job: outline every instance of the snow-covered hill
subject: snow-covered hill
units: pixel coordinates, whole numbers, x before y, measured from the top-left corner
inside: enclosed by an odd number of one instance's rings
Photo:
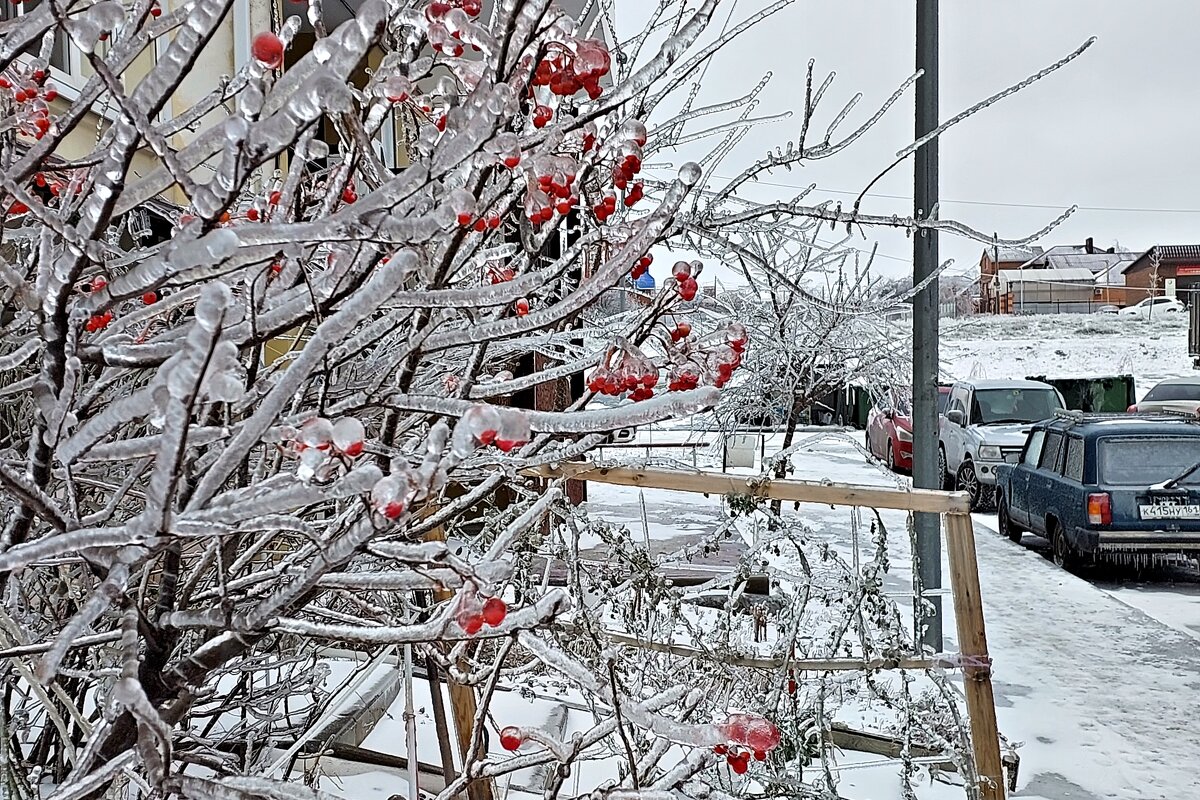
[[[1033,316],[981,316],[942,321],[940,349],[943,379],[950,380],[970,377],[1013,378],[1032,376],[1081,377],[1133,374],[1139,398],[1162,378],[1197,374],[1187,354],[1187,319],[1164,319],[1151,322],[1109,315],[1061,315]]]

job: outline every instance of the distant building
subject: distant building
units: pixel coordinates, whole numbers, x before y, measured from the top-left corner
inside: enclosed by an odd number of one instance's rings
[[[1190,304],[1195,293],[1200,291],[1200,245],[1155,245],[1141,254],[1123,269],[1127,304],[1134,304],[1150,296],[1178,296],[1185,304]]]
[[[1044,251],[1040,246],[1026,247],[1016,247],[994,246],[983,249],[980,261],[979,289],[980,293],[979,308],[980,313],[1001,313],[999,306],[996,283],[997,274],[1002,270],[1016,269]]]
[[[993,313],[1088,313],[1104,305],[1126,305],[1125,270],[1139,257],[1136,253],[1096,248],[1090,236],[1082,245],[1057,245],[1045,250],[1041,249],[1026,260],[1014,266],[1009,262],[991,262],[997,266],[990,282],[981,284],[980,309]],[[981,281],[985,264],[981,259]]]

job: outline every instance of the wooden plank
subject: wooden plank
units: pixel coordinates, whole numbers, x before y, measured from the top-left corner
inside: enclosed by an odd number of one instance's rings
[[[842,749],[868,753],[894,758],[901,758],[904,748],[901,738],[878,733],[855,730],[836,722],[831,725],[829,732],[830,741],[836,746]],[[956,772],[957,768],[952,759],[940,750],[914,744],[909,747],[910,756],[920,758],[944,758],[941,762],[932,765],[943,771]]]
[[[798,672],[811,671],[815,672],[908,669],[916,670],[933,668],[940,665],[935,660],[918,658],[872,659],[841,658],[821,659],[803,659],[759,658],[710,653],[686,646],[649,641],[614,632],[605,632],[612,641],[631,646],[695,659],[720,660],[721,663],[757,669],[774,670],[786,666]]]
[[[788,480],[764,480],[705,471],[689,472],[649,468],[639,469],[624,467],[602,468],[587,462],[560,462],[552,465],[543,465],[525,470],[523,474],[544,478],[568,478],[619,485],[717,495],[736,494],[790,502],[801,502],[835,506],[842,505],[938,513],[968,513],[969,505],[967,494],[917,489],[904,490],[881,487]]]
[[[946,518],[948,560],[950,572],[959,648],[964,676],[964,686],[976,769],[980,780],[980,795],[983,800],[1004,800],[1005,787],[986,636],[973,527],[969,513],[948,514]]]

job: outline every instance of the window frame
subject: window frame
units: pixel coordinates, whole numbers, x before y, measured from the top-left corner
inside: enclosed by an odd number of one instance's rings
[[[1066,437],[1062,431],[1056,430],[1047,430],[1043,448],[1039,458],[1038,469],[1042,469],[1047,470],[1053,473],[1060,473],[1063,450],[1063,443]],[[1054,463],[1050,464],[1046,463],[1046,456],[1053,452]],[[1053,448],[1046,446],[1051,444],[1052,436],[1055,441],[1055,445]]]
[[[1086,461],[1085,452],[1085,443],[1082,437],[1074,435],[1067,435],[1061,467],[1061,473],[1064,478],[1080,484],[1084,484]],[[1077,451],[1077,472],[1067,471],[1072,467],[1071,458]]]
[[[1028,466],[1033,469],[1039,468],[1037,462],[1040,461],[1041,455],[1043,449],[1047,431],[1043,428],[1039,428],[1032,431],[1027,439],[1021,455],[1021,463]],[[1032,464],[1029,460],[1029,454],[1036,449],[1036,459]]]

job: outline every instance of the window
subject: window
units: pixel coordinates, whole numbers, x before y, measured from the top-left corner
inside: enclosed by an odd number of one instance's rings
[[[50,65],[57,71],[68,76],[77,72],[71,65],[71,53],[67,45],[67,38],[62,29],[54,30],[54,47],[50,49]],[[17,4],[9,0],[0,3],[0,20],[16,19],[35,10],[45,0],[26,0]],[[32,58],[36,58],[43,46],[40,39],[24,50]]]
[[[1047,433],[1044,448],[1039,463],[1039,467],[1057,472],[1063,443],[1063,435],[1061,432],[1053,431]]]
[[[1111,485],[1136,486],[1147,486],[1177,478],[1200,461],[1200,436],[1170,438],[1157,436],[1108,438],[1099,440],[1097,447],[1098,482]],[[1200,482],[1200,468],[1180,481],[1184,484],[1195,486]]]
[[[1143,399],[1143,402],[1152,401],[1196,400],[1200,402],[1200,383],[1162,383],[1154,387]]]
[[[1057,392],[1051,388],[1006,388],[1004,389],[982,389],[977,391],[972,405],[972,419],[984,424],[1035,422],[1053,417],[1055,411],[1063,407]]]
[[[1041,455],[1045,438],[1045,431],[1040,429],[1032,432],[1026,444],[1022,459],[1023,463],[1032,467],[1036,467]]]
[[[937,395],[937,406],[939,415],[945,414],[950,396],[950,393],[948,392],[939,391]]]
[[[1084,463],[1084,442],[1081,438],[1069,437],[1067,441],[1066,456],[1063,471],[1063,476],[1078,483],[1083,483]]]

